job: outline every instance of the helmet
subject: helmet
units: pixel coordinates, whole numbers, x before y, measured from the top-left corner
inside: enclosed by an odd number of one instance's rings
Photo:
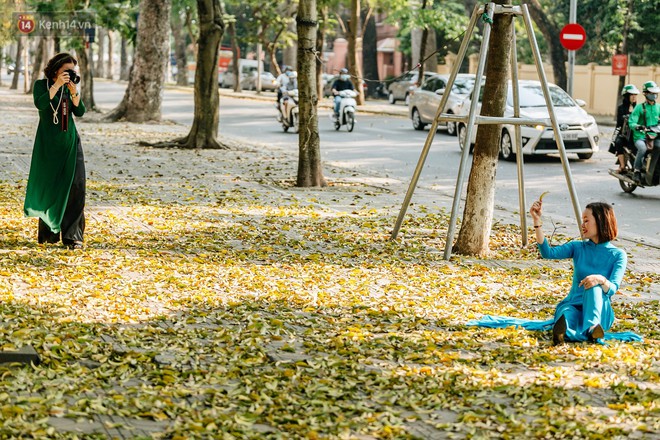
[[[621,95],[629,94],[633,94],[635,95],[640,93],[639,91],[634,84],[628,84],[624,86],[621,91]]]
[[[339,72],[341,74],[348,74],[349,72],[347,68],[341,68]]]
[[[648,81],[643,84],[643,92],[658,93],[660,93],[660,89],[654,81]]]

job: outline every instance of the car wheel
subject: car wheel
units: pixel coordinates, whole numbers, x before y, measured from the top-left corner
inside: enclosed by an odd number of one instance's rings
[[[388,100],[390,104],[394,104],[396,103],[396,99],[394,97],[393,93],[389,91]]]
[[[593,155],[593,153],[578,153],[578,158],[584,160],[590,159]]]
[[[467,135],[467,129],[465,125],[460,124],[458,127],[458,140],[460,149],[463,150],[464,145],[465,143],[465,139]]]
[[[457,136],[456,123],[451,121],[447,121],[447,134],[451,136]],[[447,113],[450,114],[454,114],[451,112]]]
[[[420,130],[420,131],[424,129],[426,124],[422,122],[421,117],[418,110],[415,107],[412,112],[412,124],[414,129],[416,130]]]
[[[458,134],[459,146],[462,152],[463,148],[464,142],[467,135],[467,128],[464,124],[459,124],[458,127]],[[474,144],[470,144],[470,148],[469,153],[473,153],[474,148]]]
[[[513,143],[510,135],[507,130],[503,130],[502,132],[500,144],[500,157],[505,160],[510,161],[515,161],[515,154],[513,150]]]

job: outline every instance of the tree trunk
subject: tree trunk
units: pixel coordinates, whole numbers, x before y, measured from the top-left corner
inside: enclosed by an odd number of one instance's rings
[[[175,47],[175,61],[177,69],[177,74],[176,81],[177,85],[184,86],[188,86],[188,75],[186,57],[186,38],[182,31],[183,22],[178,11],[173,16],[171,28]]]
[[[110,30],[107,32],[108,46],[107,56],[108,55],[107,63],[106,76],[105,74],[106,79],[113,80],[114,61],[113,56],[114,49],[113,45],[114,41],[113,34]]]
[[[0,46],[0,71],[1,73],[4,67],[4,47],[2,46]],[[2,79],[2,75],[0,75],[0,86],[4,85],[3,84]]]
[[[356,100],[358,105],[364,104],[364,93],[362,85],[362,75],[359,56],[361,50],[360,21],[360,0],[351,0],[350,9],[351,17],[349,22],[347,31],[348,49],[348,68],[358,93]]]
[[[418,84],[422,82],[424,77],[426,52],[429,32],[427,26],[422,29],[414,29],[411,34],[412,53],[413,61],[417,63],[418,67]],[[421,7],[422,11],[426,10],[427,0],[423,0]]]
[[[190,131],[186,137],[169,142],[156,143],[152,145],[158,147],[174,147],[195,149],[210,148],[227,148],[217,142],[219,115],[218,66],[220,44],[225,28],[220,0],[197,0],[199,32],[195,79],[194,106],[194,120]]]
[[[621,47],[617,49],[617,54],[627,54],[628,35],[630,28],[630,20],[634,11],[633,6],[633,0],[628,0],[628,11],[625,17],[623,30],[622,37],[622,42]],[[623,97],[620,92],[625,85],[626,81],[626,75],[622,76],[619,76],[618,88],[616,92],[617,99],[616,104],[614,111],[614,115],[617,115],[618,107],[622,102]]]
[[[495,182],[502,125],[479,125],[474,150],[473,161],[468,183],[466,204],[459,236],[454,250],[460,254],[484,256],[488,253],[494,206]],[[512,31],[512,15],[499,14],[495,15],[489,45],[486,69],[486,77],[481,114],[487,116],[503,116],[505,108],[510,67],[512,39],[514,38]],[[511,0],[498,0],[496,4],[506,4]],[[475,98],[472,105],[477,105]]]
[[[548,17],[544,11],[542,6],[538,0],[529,0],[525,2],[529,7],[530,16],[534,21],[545,38],[550,53],[550,57],[554,76],[554,83],[566,91],[567,85],[567,80],[566,61],[567,57],[566,52],[561,45],[559,37],[560,31],[559,27]]]
[[[377,52],[377,34],[375,18],[372,14],[368,20],[365,27],[365,32],[363,38],[363,73],[368,85],[367,90],[368,95],[372,97],[378,97],[377,87],[379,79]]]
[[[161,117],[162,89],[165,78],[165,68],[169,58],[169,34],[170,0],[142,0],[140,4],[140,13],[138,23],[137,47],[127,89],[121,103],[106,116],[106,120],[115,121],[123,118],[130,122],[142,123],[148,121],[159,121]]]
[[[328,15],[328,5],[317,5],[318,9],[317,16],[320,15],[320,19],[316,35],[316,52],[322,55],[325,42],[325,37]],[[316,57],[316,73],[317,95],[317,104],[322,97],[323,83],[322,85],[323,62],[322,57]]]
[[[268,52],[269,61],[271,66],[271,70],[275,77],[278,77],[282,72],[277,62],[276,55],[276,51],[271,49],[270,49],[266,52]]]
[[[119,79],[126,82],[129,78],[129,71],[128,54],[127,45],[128,43],[126,38],[122,36],[121,40],[120,57],[120,72]]]
[[[297,65],[297,44],[294,40],[291,45],[287,46],[282,49],[282,63],[285,65],[291,66],[292,68]],[[296,23],[290,20],[286,24],[286,29],[290,32],[297,32],[297,27]],[[287,13],[290,13],[289,17],[294,14],[287,5],[286,9]],[[276,43],[279,38],[275,38],[272,40]],[[283,32],[277,32],[278,36]],[[284,31],[285,27],[280,30]]]
[[[42,73],[44,62],[45,64],[44,55],[46,44],[46,37],[40,37],[37,49],[36,48],[35,58],[33,64],[32,63],[31,81],[29,85],[28,93],[32,93],[35,81],[39,78]]]
[[[93,81],[92,66],[89,60],[86,47],[85,49],[85,42],[83,41],[80,51],[77,52],[77,58],[79,63],[81,80],[80,87],[81,98],[88,110],[97,111],[93,95]]]
[[[17,90],[21,67],[23,62],[22,59],[23,58],[24,42],[28,37],[19,37],[18,40],[17,47],[16,56],[14,64],[15,68],[14,71],[12,81],[10,88],[12,90]]]
[[[300,129],[299,134],[299,157],[297,181],[296,186],[301,187],[316,187],[327,186],[322,171],[317,107],[318,95],[316,84],[316,57],[314,52],[316,48],[317,16],[316,0],[300,0],[298,7],[298,13],[296,18],[298,42],[297,63],[298,77]]]
[[[239,59],[239,47],[235,29],[235,22],[231,22],[229,25],[229,30],[231,38],[232,52],[232,74],[234,78],[234,92],[241,92],[240,80]]]
[[[99,27],[97,30],[98,58],[97,56],[96,65],[94,71],[94,76],[98,78],[103,78],[105,70],[104,65],[104,53],[106,30]]]

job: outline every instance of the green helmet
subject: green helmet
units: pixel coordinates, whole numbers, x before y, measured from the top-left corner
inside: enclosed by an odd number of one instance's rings
[[[621,95],[629,94],[633,94],[635,95],[640,93],[639,91],[634,84],[628,84],[624,86],[621,91]]]
[[[660,87],[653,81],[648,81],[643,84],[643,91],[645,92],[656,93],[660,93]]]

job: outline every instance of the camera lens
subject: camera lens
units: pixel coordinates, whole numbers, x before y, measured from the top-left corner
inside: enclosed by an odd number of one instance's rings
[[[76,72],[72,69],[69,69],[66,71],[69,75],[70,81],[75,84],[78,84],[80,81],[80,76],[78,76]]]

